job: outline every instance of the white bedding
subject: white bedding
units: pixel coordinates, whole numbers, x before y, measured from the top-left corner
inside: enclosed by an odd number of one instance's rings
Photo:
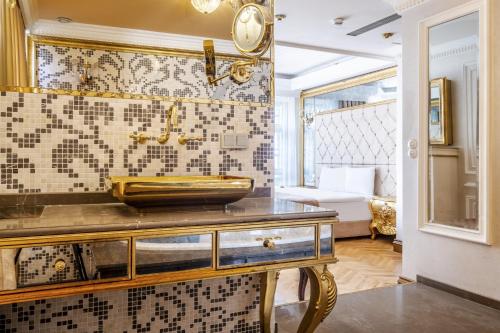
[[[361,194],[344,192],[335,192],[312,188],[294,187],[289,187],[285,188],[276,188],[276,194],[279,194],[280,199],[295,201],[305,202],[309,202],[314,201],[320,203],[329,203],[352,202],[360,202],[366,200],[366,196]]]
[[[361,194],[342,192],[336,192],[321,190],[312,188],[291,187],[287,188],[277,188],[275,191],[276,197],[280,199],[304,203],[334,210],[339,213],[338,219],[342,222],[350,222],[367,221],[371,220],[371,214],[369,210],[368,201],[372,198]]]

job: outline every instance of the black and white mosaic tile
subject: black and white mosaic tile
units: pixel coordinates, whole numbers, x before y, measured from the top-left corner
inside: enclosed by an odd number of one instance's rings
[[[61,332],[90,333],[137,333],[154,332],[165,333],[169,332],[186,333],[224,332],[231,333],[260,333],[259,307],[260,301],[260,279],[258,275],[246,275],[235,277],[162,285],[108,292],[103,292],[56,299],[44,300],[0,306],[0,332],[11,333],[57,333]]]
[[[176,102],[179,112],[179,126],[173,130],[170,140],[165,144],[160,144],[155,140],[164,132],[166,113],[173,102],[114,99],[62,95],[9,93],[2,92],[0,101],[0,193],[53,193],[105,191],[105,178],[112,175],[150,176],[175,175],[250,175],[255,178],[257,188],[271,188],[273,180],[273,113],[269,107],[256,107],[219,104],[185,103]],[[249,148],[241,150],[221,150],[219,141],[221,132],[232,131],[249,134]],[[183,132],[190,135],[203,137],[203,141],[180,145],[176,137]],[[138,144],[128,137],[132,133],[146,133],[150,138],[146,144]]]
[[[35,46],[37,69],[37,86],[43,88],[74,90],[88,90],[102,92],[124,93],[206,99],[213,98],[236,101],[247,101],[265,103],[270,103],[271,79],[272,65],[268,62],[261,62],[254,70],[254,77],[248,82],[240,85],[234,84],[229,85],[222,95],[216,94],[218,88],[207,84],[204,59],[200,57],[186,56],[156,55],[117,51],[100,50],[89,48],[77,48],[39,44]],[[92,84],[82,84],[79,80],[79,74],[82,70],[85,63],[91,64],[93,79]],[[226,60],[219,60],[216,73],[224,74],[228,72],[232,61]]]

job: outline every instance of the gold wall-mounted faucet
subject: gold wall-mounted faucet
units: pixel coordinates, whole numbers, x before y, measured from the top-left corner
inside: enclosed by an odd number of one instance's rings
[[[165,144],[169,140],[172,128],[176,128],[178,125],[178,110],[176,106],[172,105],[167,112],[167,114],[165,124],[165,131],[157,138],[157,142],[161,144]]]
[[[133,133],[128,136],[131,138],[136,142],[140,144],[142,144],[146,143],[149,139],[149,138],[146,134],[142,133],[138,133],[138,134]]]
[[[178,127],[178,111],[176,106],[172,105],[167,111],[165,123],[165,130],[160,136],[156,138],[157,142],[161,144],[165,144],[169,140],[171,133],[172,129]],[[154,140],[154,137],[149,137],[144,133],[132,133],[128,136],[136,142],[142,144],[146,143],[150,138]]]
[[[178,138],[178,143],[182,145],[184,145],[188,143],[186,142],[193,141],[203,141],[203,137],[199,136],[188,136],[184,133],[182,133]]]

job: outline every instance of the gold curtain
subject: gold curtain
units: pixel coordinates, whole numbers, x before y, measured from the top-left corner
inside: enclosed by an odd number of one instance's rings
[[[20,8],[16,0],[0,0],[0,86],[28,86],[28,77],[25,45],[25,28]]]

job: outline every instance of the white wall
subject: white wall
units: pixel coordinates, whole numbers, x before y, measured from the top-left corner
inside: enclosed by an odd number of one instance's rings
[[[433,0],[404,13],[402,21],[403,56],[403,79],[402,144],[403,150],[400,156],[403,167],[403,180],[401,184],[402,201],[400,214],[403,224],[404,249],[403,254],[403,276],[414,279],[417,274],[460,288],[492,298],[500,301],[500,229],[498,220],[500,216],[500,131],[496,130],[491,133],[492,148],[490,156],[493,173],[490,184],[492,191],[492,208],[491,222],[493,226],[493,237],[494,245],[488,246],[419,232],[417,217],[418,161],[408,159],[406,146],[409,139],[418,137],[418,63],[418,21],[447,9],[468,2],[464,0]],[[492,93],[500,91],[500,20],[496,20],[492,25],[494,57],[491,72],[494,76]],[[492,116],[491,129],[500,128],[500,99],[496,99],[491,107]],[[500,1],[492,0],[492,18],[500,17]]]

